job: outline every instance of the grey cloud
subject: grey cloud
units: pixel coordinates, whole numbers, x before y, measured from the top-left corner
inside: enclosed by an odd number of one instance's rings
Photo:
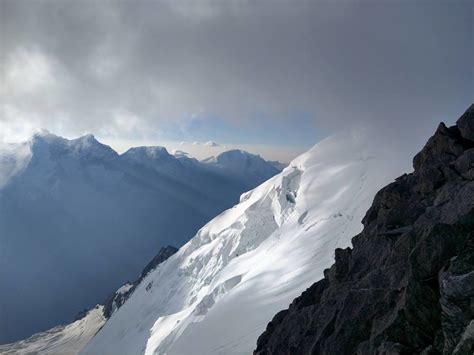
[[[328,132],[363,123],[377,126],[387,132],[398,132],[400,137],[409,140],[421,135],[423,140],[438,120],[452,120],[474,99],[474,38],[472,1],[439,2],[369,1],[246,1],[222,2],[210,1],[188,2],[164,1],[48,1],[2,0],[1,5],[1,67],[6,87],[2,89],[0,128],[11,133],[19,125],[26,128],[40,126],[73,134],[90,131],[107,135],[140,135],[149,132],[159,133],[163,124],[184,120],[196,114],[212,115],[250,126],[253,118],[260,115],[288,121],[297,114],[304,113],[313,116],[316,127]],[[37,83],[10,82],[9,70],[21,64],[22,57],[33,58],[32,68],[24,71],[34,77],[41,62],[47,67]]]
[[[25,144],[0,144],[0,188],[4,187],[5,184],[15,175],[23,170],[29,162],[31,158],[31,153],[29,145]]]

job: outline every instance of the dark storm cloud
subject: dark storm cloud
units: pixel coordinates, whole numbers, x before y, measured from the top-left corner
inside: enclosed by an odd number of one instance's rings
[[[312,116],[317,130],[329,132],[361,123],[379,127],[384,132],[399,132],[403,139],[423,138],[433,130],[434,121],[454,119],[473,99],[474,19],[472,1],[411,2],[399,1],[239,1],[227,2],[207,1],[19,1],[1,0],[1,61],[3,80],[0,126],[6,135],[41,125],[67,135],[87,131],[114,136],[139,136],[148,132],[167,135],[159,130],[164,122],[186,127],[186,122],[194,117],[210,115],[239,125],[251,127],[257,116],[291,123],[291,119],[302,114]]]

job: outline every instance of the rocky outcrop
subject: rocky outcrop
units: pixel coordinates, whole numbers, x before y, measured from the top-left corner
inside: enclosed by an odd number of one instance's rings
[[[139,282],[150,272],[153,270],[160,264],[176,253],[178,249],[172,246],[168,246],[160,249],[156,256],[146,265],[142,272],[138,281]]]
[[[275,316],[259,339],[255,355],[277,354],[474,354],[474,110],[473,104],[453,127],[447,127],[442,123],[413,162],[414,172],[400,177],[377,194],[363,221],[364,230],[352,239],[353,249],[336,249],[335,264],[324,273],[324,278],[310,287],[286,309]]]
[[[161,248],[157,254],[145,267],[141,273],[139,278],[132,283],[128,282],[121,287],[104,302],[103,314],[106,319],[110,318],[113,313],[124,304],[127,299],[128,299],[135,289],[148,274],[150,272],[156,268],[160,264],[165,261],[179,250],[172,246],[167,246]]]

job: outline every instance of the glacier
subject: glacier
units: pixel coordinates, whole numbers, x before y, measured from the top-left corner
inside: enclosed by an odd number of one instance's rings
[[[241,196],[239,203],[210,221],[174,255],[147,276],[130,297],[80,353],[89,354],[251,354],[257,339],[275,313],[284,308],[305,289],[323,276],[323,271],[332,264],[335,249],[350,246],[351,238],[362,230],[361,221],[376,192],[399,175],[411,169],[401,151],[366,130],[360,129],[325,139],[294,160],[279,174]]]

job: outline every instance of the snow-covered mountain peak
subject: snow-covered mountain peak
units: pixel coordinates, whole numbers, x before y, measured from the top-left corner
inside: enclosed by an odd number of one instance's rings
[[[280,171],[261,157],[239,149],[226,151],[214,157],[203,160],[202,162],[216,169],[220,169],[238,175],[244,175],[250,177],[254,175],[266,175],[269,177],[274,175]]]
[[[88,134],[73,140],[69,140],[67,143],[70,149],[77,154],[98,158],[115,158],[119,155],[111,147],[100,142],[92,134]]]
[[[253,190],[242,195],[240,203],[210,221],[176,254],[147,276],[132,296],[89,344],[84,354],[123,352],[127,353],[168,354],[251,353],[258,336],[275,313],[288,305],[293,298],[316,280],[322,277],[323,271],[332,263],[334,248],[350,246],[350,239],[362,229],[361,221],[376,191],[409,167],[396,151],[377,144],[365,134],[348,134],[326,139],[293,161],[280,173]],[[126,331],[126,339],[121,336]]]
[[[160,161],[165,160],[174,159],[174,157],[169,153],[165,147],[157,146],[144,146],[142,147],[135,147],[131,148],[121,155],[124,157],[129,158],[137,161],[148,160]]]
[[[250,159],[257,160],[263,159],[261,157],[239,149],[233,149],[224,152],[220,154],[215,157],[215,161],[218,163],[224,163],[229,161],[244,160]]]
[[[72,140],[70,140],[70,144],[73,145],[79,145],[84,147],[93,146],[91,145],[101,144],[101,143],[97,141],[97,140],[93,134],[87,134],[85,135],[80,137]]]
[[[131,148],[121,155],[121,158],[134,164],[139,164],[150,168],[163,174],[167,175],[171,174],[181,176],[185,174],[184,168],[179,159],[173,155],[169,154],[168,150],[164,147],[158,146],[144,146],[140,147],[135,147]]]
[[[46,130],[42,130],[31,137],[27,143],[30,147],[33,157],[43,157],[48,156],[54,159],[66,155],[71,155],[77,158],[108,158],[108,159],[117,157],[118,155],[112,148],[98,141],[91,133],[78,138],[70,140],[53,134]]]
[[[38,145],[57,144],[64,144],[67,140],[52,133],[46,130],[42,129],[33,135],[27,142],[31,147],[34,147]]]

